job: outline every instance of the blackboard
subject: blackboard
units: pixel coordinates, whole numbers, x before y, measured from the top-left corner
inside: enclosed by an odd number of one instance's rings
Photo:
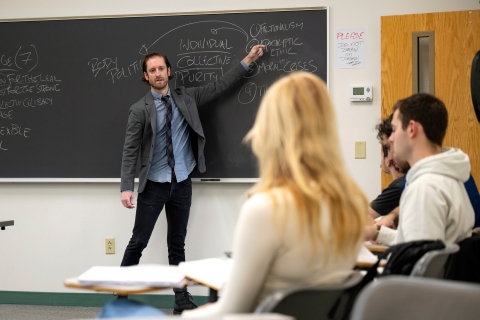
[[[4,21],[0,23],[0,178],[86,178],[119,178],[125,131],[129,107],[149,91],[149,87],[139,81],[142,73],[141,61],[145,53],[156,51],[164,53],[169,57],[175,78],[169,82],[171,87],[201,85],[212,81],[240,62],[254,44],[264,43],[267,47],[265,54],[242,81],[220,98],[201,108],[200,113],[206,137],[206,173],[194,177],[239,179],[258,177],[256,161],[248,146],[243,145],[242,140],[252,125],[261,99],[268,86],[281,76],[296,70],[310,71],[327,81],[328,53],[328,12],[324,7],[258,12],[231,12],[153,16],[90,18],[28,21]]]

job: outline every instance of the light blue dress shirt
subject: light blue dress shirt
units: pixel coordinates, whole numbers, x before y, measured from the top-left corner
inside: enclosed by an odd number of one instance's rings
[[[177,181],[180,182],[188,178],[189,175],[196,166],[196,162],[190,142],[190,128],[171,96],[171,92],[169,88],[168,94],[172,107],[173,114],[171,127],[172,129],[172,140],[175,163],[174,169]],[[155,103],[157,115],[157,130],[155,138],[155,144],[153,153],[151,166],[147,178],[149,180],[157,182],[171,182],[172,171],[167,162],[166,145],[166,104],[161,100],[162,95],[157,93],[152,90],[151,92]],[[241,64],[247,71],[250,68],[241,60]]]
[[[186,180],[196,165],[196,162],[190,142],[190,127],[173,100],[169,89],[168,93],[170,101],[172,105],[172,140],[175,163],[174,170],[178,182]],[[159,182],[171,182],[172,170],[168,165],[167,161],[166,146],[166,104],[161,100],[162,95],[151,90],[153,96],[157,114],[156,125],[157,131],[155,137],[155,144],[153,153],[151,166],[147,178],[152,181]]]

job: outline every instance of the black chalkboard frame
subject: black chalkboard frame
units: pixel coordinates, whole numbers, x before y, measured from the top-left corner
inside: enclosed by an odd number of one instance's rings
[[[324,72],[323,77],[328,86],[329,46],[328,35],[329,37],[328,7],[306,7],[304,8],[286,8],[259,10],[222,11],[214,12],[197,12],[177,13],[125,16],[126,15],[110,16],[76,17],[58,18],[26,19],[1,20],[0,23],[11,22],[17,23],[47,21],[65,21],[80,20],[88,22],[103,19],[113,19],[111,20],[123,19],[161,17],[170,17],[193,16],[202,18],[207,15],[221,15],[242,14],[250,15],[261,13],[281,13],[279,12],[294,13],[312,11],[319,11],[325,13],[323,29],[318,31],[325,34],[321,41],[325,49],[325,54],[321,66]],[[48,173],[42,176],[42,174],[26,174],[6,175],[0,170],[0,182],[119,182],[119,169],[117,177],[108,176],[104,177],[101,173],[96,172],[86,175],[82,172],[75,172],[66,176],[50,176]],[[240,172],[239,176],[232,177],[209,173],[209,159],[214,158],[209,153],[208,147],[212,141],[207,134],[207,172],[202,175],[194,175],[193,181],[198,181],[210,183],[223,182],[245,182],[250,183],[258,181],[258,174],[250,169],[246,174]],[[142,96],[142,94],[131,94],[134,96],[130,102],[124,106],[124,110],[128,110],[128,107]],[[255,161],[251,154],[241,158],[250,164]],[[243,151],[248,150],[248,146],[240,145]],[[92,166],[92,162],[87,161],[84,167]],[[250,114],[252,122],[256,111]],[[0,153],[0,167],[5,167],[2,162]],[[119,166],[121,157],[120,156],[115,164]],[[126,120],[126,112],[124,112],[122,119]],[[19,166],[25,165],[22,161],[19,161]],[[224,101],[220,98],[218,103],[222,104]],[[147,90],[143,88],[142,92]],[[43,169],[46,163],[43,163]],[[234,161],[238,161],[238,157]]]

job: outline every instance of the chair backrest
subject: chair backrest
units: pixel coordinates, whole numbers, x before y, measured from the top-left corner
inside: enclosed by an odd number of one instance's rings
[[[465,239],[459,242],[460,251],[454,254],[452,258],[452,262],[446,277],[447,279],[470,282],[480,283],[480,236],[476,235]]]
[[[444,280],[392,275],[370,283],[358,296],[350,315],[350,320],[383,320],[418,319],[427,320],[458,319],[467,320],[479,319],[480,311],[480,285]]]
[[[337,284],[328,284],[316,286],[299,286],[287,288],[276,292],[264,299],[256,309],[254,313],[278,313],[293,316],[297,320],[317,319],[315,320],[330,319],[328,315],[345,290],[355,286],[362,280],[363,276],[359,272],[355,272],[344,282]]]
[[[456,244],[447,244],[444,249],[430,251],[424,254],[420,260],[416,262],[414,266],[410,275],[412,277],[417,277],[436,278],[441,279],[445,278],[447,271],[448,271],[453,254],[459,251],[459,246]]]

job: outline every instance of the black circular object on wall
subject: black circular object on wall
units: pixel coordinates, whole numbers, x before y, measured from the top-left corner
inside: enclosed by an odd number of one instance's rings
[[[475,56],[472,63],[471,76],[471,93],[472,101],[475,113],[478,121],[480,122],[480,51],[478,51]]]

